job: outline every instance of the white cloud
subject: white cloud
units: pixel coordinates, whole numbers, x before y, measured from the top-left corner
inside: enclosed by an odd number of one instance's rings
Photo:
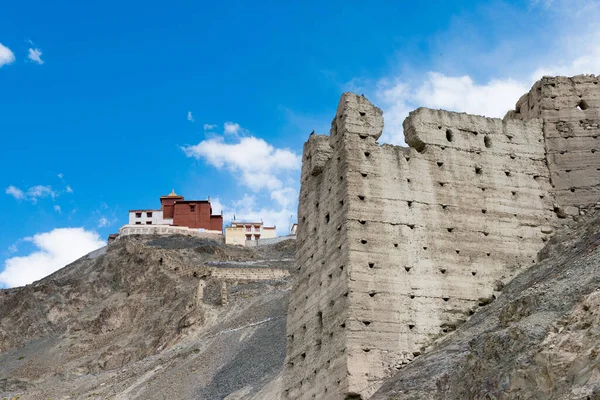
[[[8,248],[9,253],[14,253],[18,252],[18,246],[15,242],[15,244],[10,245]]]
[[[219,215],[226,210],[225,209],[225,208],[218,197],[216,198],[211,198],[210,200],[212,211],[212,215]]]
[[[98,221],[98,226],[99,228],[104,227],[109,227],[111,224],[109,220],[105,217],[101,217]]]
[[[207,131],[213,130],[217,128],[218,126],[215,124],[204,124],[203,127],[204,130]]]
[[[243,221],[254,222],[263,221],[266,226],[276,226],[279,235],[285,235],[289,233],[290,227],[290,221],[296,222],[296,207],[273,207],[264,205],[259,205],[259,202],[255,196],[246,194],[238,201],[234,202],[232,206],[228,208],[225,219],[233,219],[234,214],[237,221]],[[297,204],[297,196],[292,204]],[[229,220],[224,222],[229,222]]]
[[[63,179],[64,175],[61,173],[60,173],[56,175],[58,176],[57,177],[61,179]]]
[[[197,159],[203,159],[209,164],[219,169],[225,168],[235,175],[240,182],[255,191],[263,189],[277,189],[282,187],[282,183],[278,175],[283,172],[296,171],[300,169],[301,163],[300,156],[288,149],[277,149],[262,139],[251,136],[241,138],[235,143],[226,143],[222,137],[213,138],[205,140],[196,145],[181,148],[188,157],[193,157]]]
[[[241,133],[242,133],[242,129],[240,125],[236,123],[230,122],[225,122],[224,125],[224,134],[227,135],[237,135]]]
[[[188,111],[187,116],[187,120],[191,122],[194,122],[195,121],[193,115],[191,111]]]
[[[235,215],[237,220],[263,220],[266,225],[276,225],[279,234],[287,234],[290,216],[294,219],[296,214],[298,195],[298,172],[301,166],[301,157],[293,151],[283,148],[276,148],[260,138],[242,135],[249,133],[237,123],[225,122],[223,136],[213,137],[205,140],[194,146],[181,147],[187,156],[202,159],[208,164],[220,169],[227,170],[235,177],[239,184],[248,187],[253,191],[255,195],[246,195],[240,200],[224,205],[219,199],[211,200],[214,214],[219,214],[222,209],[227,223]]]
[[[29,48],[28,51],[28,59],[40,65],[41,65],[45,62],[41,59],[42,52],[38,48],[32,49],[34,48]]]
[[[9,287],[21,286],[42,278],[52,273],[92,251],[96,250],[106,244],[96,232],[86,230],[82,228],[59,228],[46,233],[42,233],[23,239],[32,243],[38,248],[27,256],[20,256],[7,259],[4,264],[4,270],[0,274],[0,284]]]
[[[384,132],[380,142],[399,144],[404,144],[404,137],[402,124],[410,111],[421,106],[458,112],[462,112],[499,118],[503,117],[508,110],[512,109],[521,95],[527,92],[531,84],[517,81],[513,79],[495,79],[483,84],[477,84],[468,76],[451,77],[438,72],[429,72],[423,81],[404,82],[397,78],[384,78],[378,82],[375,94],[376,102],[380,102],[383,106],[385,122]]]
[[[58,205],[54,205],[54,210],[58,213],[60,214],[61,212],[61,207]]]
[[[15,61],[15,57],[12,51],[11,50],[0,43],[0,69],[3,65],[7,65],[12,63]]]
[[[20,200],[25,198],[25,193],[20,189],[12,185],[10,185],[5,191],[5,193],[14,197],[15,199]]]
[[[65,191],[68,193],[73,193],[73,189],[68,185],[67,184]]]
[[[36,186],[30,187],[26,194],[29,200],[36,204],[38,199],[47,197],[51,197],[53,200],[58,194],[49,186],[38,185]]]

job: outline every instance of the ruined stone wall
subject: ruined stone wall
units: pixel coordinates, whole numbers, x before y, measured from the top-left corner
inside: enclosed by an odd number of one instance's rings
[[[235,281],[240,280],[275,280],[285,278],[290,275],[289,271],[284,269],[270,268],[218,268],[215,267],[211,268],[207,268],[213,278]]]
[[[580,75],[573,77],[546,77],[535,83],[531,91],[522,97],[517,103],[516,110],[508,113],[506,118],[542,118],[544,123],[543,130],[551,178],[557,202],[561,208],[559,213],[561,217],[576,215],[580,212],[579,208],[585,209],[595,204],[600,198],[600,158],[597,153],[600,149],[600,96],[599,77],[592,75]]]
[[[563,119],[573,122],[574,109],[564,110],[565,105],[557,105],[561,120],[546,123],[544,114],[530,115],[513,112],[503,120],[422,108],[412,112],[403,125],[409,148],[377,144],[382,128],[382,112],[363,97],[348,92],[342,96],[329,137],[312,135],[304,147],[300,200],[297,261],[300,274],[290,304],[288,320],[288,348],[285,380],[286,398],[369,398],[383,379],[419,355],[436,338],[454,329],[517,273],[536,262],[536,255],[558,222],[559,209],[598,201],[596,175],[585,174],[577,185],[586,196],[584,200],[573,196],[557,178],[573,162],[590,172],[600,160],[591,150],[569,161],[557,158],[565,141],[556,140],[555,129]],[[573,88],[573,93],[586,92],[588,110],[594,105],[597,93]],[[593,121],[581,136],[586,138],[599,125]],[[583,145],[573,143],[568,152]],[[598,118],[588,112],[587,120]]]

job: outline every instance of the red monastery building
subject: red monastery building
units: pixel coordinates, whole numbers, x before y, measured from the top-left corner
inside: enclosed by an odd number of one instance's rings
[[[223,215],[212,215],[212,210],[210,199],[206,200],[185,200],[183,196],[177,195],[173,190],[170,195],[160,197],[161,206],[160,210],[151,209],[137,210],[129,210],[129,225],[164,225],[185,227],[193,229],[199,229],[222,232],[223,226]]]

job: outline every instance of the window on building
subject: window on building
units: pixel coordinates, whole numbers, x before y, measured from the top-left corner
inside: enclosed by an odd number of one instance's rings
[[[146,214],[148,218],[151,218],[153,213],[151,212],[147,212]]]
[[[147,226],[148,225],[151,225],[152,223],[152,221],[146,221]]]
[[[256,240],[260,239],[260,234],[255,234],[255,238]]]
[[[141,218],[142,214],[141,212],[136,212],[135,215],[136,218]]]
[[[138,221],[134,223],[137,225],[140,225],[141,223],[142,222]]]
[[[246,240],[252,240],[252,235],[248,235],[247,233],[246,238]]]
[[[246,226],[246,232],[251,232],[251,226]]]
[[[260,225],[255,225],[255,231],[260,231]]]
[[[195,205],[190,205],[190,212],[195,212]]]

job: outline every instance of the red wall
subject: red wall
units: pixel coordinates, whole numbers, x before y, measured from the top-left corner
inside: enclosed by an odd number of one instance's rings
[[[220,215],[212,215],[211,218],[210,222],[211,224],[211,230],[215,230],[222,231],[223,229],[223,217]]]
[[[192,228],[203,228],[209,230],[215,230],[222,231],[222,216],[211,216],[211,208],[210,203],[206,202],[189,203],[185,202],[178,202],[174,204],[174,209],[173,226],[186,226]],[[190,209],[194,206],[194,212]]]
[[[183,200],[183,196],[179,198],[161,198],[161,207],[163,211],[163,218],[173,218],[174,212],[174,206],[173,208],[174,203],[178,200],[180,201]]]

